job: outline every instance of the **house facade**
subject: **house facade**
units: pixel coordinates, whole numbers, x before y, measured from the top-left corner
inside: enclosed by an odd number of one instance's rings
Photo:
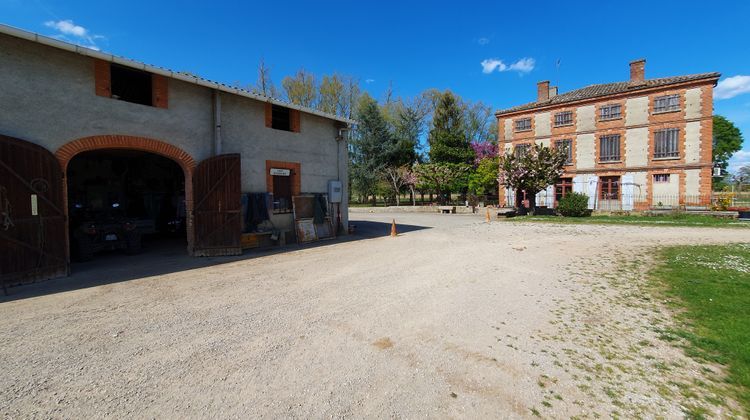
[[[589,195],[589,208],[596,210],[643,210],[655,207],[705,206],[710,204],[712,173],[712,143],[713,89],[720,76],[719,72],[653,79],[645,79],[645,60],[630,62],[630,80],[623,82],[595,85],[561,94],[548,81],[538,82],[535,102],[496,112],[501,153],[523,153],[524,148],[534,144],[566,149],[568,157],[560,182],[537,195],[537,205],[555,206],[557,201],[572,190]],[[512,206],[527,198],[522,191],[513,191],[500,187],[500,202]]]
[[[101,207],[103,199],[134,201],[134,196],[157,197],[137,204],[140,212],[148,212],[150,207],[168,208],[184,219],[188,255],[224,255],[241,253],[240,236],[247,223],[261,223],[276,236],[295,233],[291,197],[303,194],[326,194],[336,183],[341,196],[347,197],[347,152],[346,135],[353,121],[295,105],[183,73],[84,48],[0,24],[0,234],[0,273],[11,281],[47,278],[68,274],[71,255],[72,212],[99,191],[94,205]],[[271,208],[270,216],[248,220],[241,212],[241,197],[252,194],[264,195]],[[329,199],[328,214],[339,234],[347,233],[348,220],[347,199],[334,203]],[[156,209],[150,212],[157,223],[162,216]],[[117,198],[113,188],[124,189]]]

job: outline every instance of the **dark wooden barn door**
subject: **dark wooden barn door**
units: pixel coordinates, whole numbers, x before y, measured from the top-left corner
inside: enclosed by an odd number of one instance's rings
[[[67,243],[63,194],[62,172],[56,157],[42,147],[25,141],[0,135],[0,277],[4,286],[63,276],[68,272],[66,249]]]
[[[194,255],[201,256],[239,255],[242,251],[240,242],[241,228],[241,166],[239,154],[227,154],[213,157],[203,161],[197,167],[193,175],[194,213]]]

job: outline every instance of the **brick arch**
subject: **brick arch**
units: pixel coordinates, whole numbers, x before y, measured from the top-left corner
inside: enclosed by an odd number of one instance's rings
[[[186,176],[191,173],[196,166],[196,162],[188,153],[173,145],[158,140],[142,137],[115,135],[104,135],[87,137],[72,141],[64,145],[57,150],[55,154],[61,165],[63,172],[67,171],[67,165],[74,156],[82,152],[95,150],[108,149],[120,149],[137,150],[157,154],[172,159],[182,167]]]
[[[72,158],[81,153],[87,151],[113,149],[142,151],[159,155],[170,159],[177,163],[183,170],[185,185],[186,219],[186,226],[188,247],[187,251],[191,256],[193,252],[194,235],[193,218],[193,187],[192,176],[197,163],[190,155],[181,149],[168,143],[144,137],[117,135],[103,135],[82,138],[67,143],[58,149],[55,153],[63,172],[63,176],[67,179],[67,167]],[[63,184],[63,196],[65,203],[64,209],[68,220],[68,193],[66,180]],[[68,227],[66,222],[66,236],[68,233]],[[69,248],[67,254],[69,258]]]

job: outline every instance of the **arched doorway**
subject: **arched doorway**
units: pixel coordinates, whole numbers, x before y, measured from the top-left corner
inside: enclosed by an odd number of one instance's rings
[[[71,202],[72,198],[88,197],[88,191],[82,190],[80,183],[86,181],[86,177],[77,176],[73,181],[77,191],[70,190],[71,163],[75,171],[77,165],[85,166],[99,160],[109,161],[97,169],[103,178],[109,178],[109,185],[103,189],[111,191],[111,197],[102,196],[102,192],[94,192],[91,196],[98,202],[94,203],[99,209],[105,205],[119,204],[111,199],[136,195],[138,191],[116,191],[114,184],[122,184],[123,180],[113,180],[112,176],[123,176],[122,170],[129,166],[128,161],[144,159],[157,168],[145,172],[144,176],[136,181],[142,185],[147,178],[160,170],[170,174],[156,193],[160,197],[137,205],[139,209],[135,211],[124,209],[126,214],[142,214],[154,216],[155,207],[161,211],[161,204],[155,203],[159,199],[166,201],[179,200],[180,193],[184,198],[184,224],[187,252],[192,254],[194,238],[193,219],[193,172],[196,166],[195,160],[188,154],[177,147],[167,143],[152,139],[130,136],[109,135],[84,138],[65,144],[55,154],[66,177],[63,183],[66,210],[68,210],[68,234],[80,226],[73,226],[82,219],[73,217],[72,206],[81,205],[80,211],[92,202]],[[182,175],[180,180],[176,179],[174,170],[168,168],[170,164],[177,166]],[[74,244],[74,237],[69,235],[68,242]],[[161,223],[165,218],[165,214],[159,215]],[[174,204],[176,217],[179,211]],[[143,207],[151,207],[145,212]],[[69,257],[71,249],[67,248]],[[144,223],[149,224],[147,217]],[[155,226],[157,221],[153,218]]]
[[[100,149],[76,154],[68,164],[65,178],[67,191],[69,230],[69,244],[73,261],[88,261],[107,251],[117,251],[116,254],[165,253],[172,254],[178,249],[186,249],[187,243],[185,192],[185,176],[179,165],[171,159],[149,152],[124,149]]]

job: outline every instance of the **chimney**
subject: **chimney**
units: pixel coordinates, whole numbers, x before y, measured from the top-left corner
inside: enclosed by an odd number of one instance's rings
[[[630,62],[630,83],[636,85],[645,83],[645,67],[646,59],[640,59]]]
[[[558,88],[557,86],[553,86],[549,88],[549,97],[550,99],[558,95]]]
[[[541,81],[537,83],[538,89],[538,97],[537,102],[545,102],[549,100],[549,94],[550,88],[549,86],[550,82],[548,81]]]

